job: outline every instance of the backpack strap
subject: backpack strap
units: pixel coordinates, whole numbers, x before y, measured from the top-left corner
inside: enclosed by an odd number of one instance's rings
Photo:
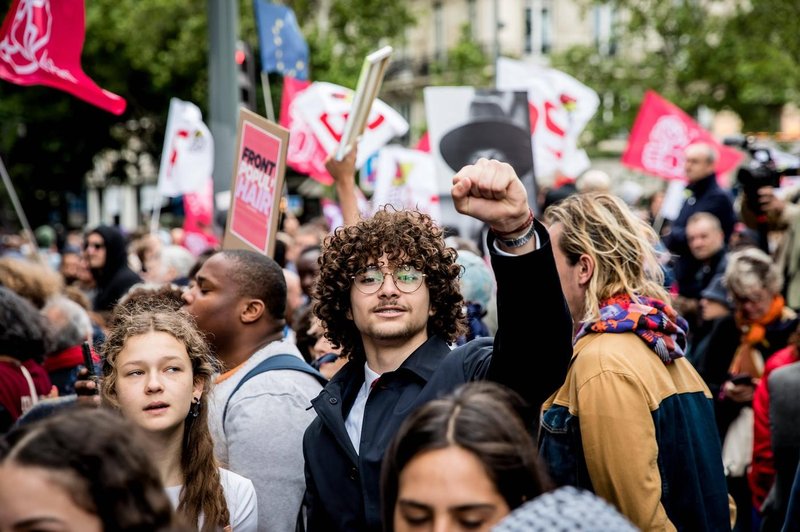
[[[230,394],[227,400],[224,408],[222,421],[223,429],[226,418],[228,407],[232,398],[239,389],[250,379],[265,372],[276,370],[291,370],[303,372],[313,377],[324,387],[328,380],[320,373],[303,360],[294,355],[288,354],[277,354],[263,360],[257,366],[252,369],[239,381],[234,389]]]

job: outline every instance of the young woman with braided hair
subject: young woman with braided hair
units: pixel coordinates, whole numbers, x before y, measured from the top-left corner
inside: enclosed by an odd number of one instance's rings
[[[197,524],[198,530],[218,530],[253,531],[257,529],[257,502],[252,482],[220,467],[214,457],[212,440],[207,423],[208,412],[207,397],[216,365],[213,356],[190,316],[171,307],[139,308],[135,305],[118,311],[103,349],[104,363],[102,393],[103,403],[111,405],[144,430],[153,445],[153,457],[168,493],[179,514],[190,524]]]

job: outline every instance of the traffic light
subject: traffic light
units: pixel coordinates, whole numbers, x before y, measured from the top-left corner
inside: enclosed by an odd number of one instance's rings
[[[239,93],[239,100],[241,104],[254,111],[256,110],[256,96],[257,88],[255,62],[251,48],[247,43],[238,39],[236,43],[235,60],[237,67],[237,74]]]

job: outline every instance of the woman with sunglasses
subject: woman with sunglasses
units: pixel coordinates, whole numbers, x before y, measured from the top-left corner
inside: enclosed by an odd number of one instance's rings
[[[207,397],[216,367],[214,358],[190,316],[171,307],[142,308],[133,305],[120,309],[103,348],[104,358],[102,400],[118,409],[127,418],[143,429],[153,445],[153,457],[168,493],[179,514],[203,531],[225,529],[240,531],[253,531],[257,529],[257,503],[252,481],[219,467],[213,454],[213,444],[207,424],[208,409]]]

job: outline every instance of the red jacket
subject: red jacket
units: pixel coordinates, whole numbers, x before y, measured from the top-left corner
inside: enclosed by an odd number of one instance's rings
[[[8,357],[3,357],[0,361],[0,404],[10,415],[12,421],[16,420],[23,413],[33,405],[34,401],[31,395],[29,383],[21,370],[20,365],[24,366],[30,375],[36,394],[40,398],[50,393],[52,385],[48,376],[43,367],[32,359],[27,360],[21,363]],[[9,428],[0,428],[0,432]]]
[[[775,479],[775,473],[771,443],[771,435],[769,409],[769,390],[767,384],[768,379],[772,371],[781,367],[799,361],[800,357],[795,346],[789,346],[777,352],[766,361],[764,373],[755,390],[753,399],[754,421],[754,439],[752,465],[748,475],[754,506],[759,511]]]

